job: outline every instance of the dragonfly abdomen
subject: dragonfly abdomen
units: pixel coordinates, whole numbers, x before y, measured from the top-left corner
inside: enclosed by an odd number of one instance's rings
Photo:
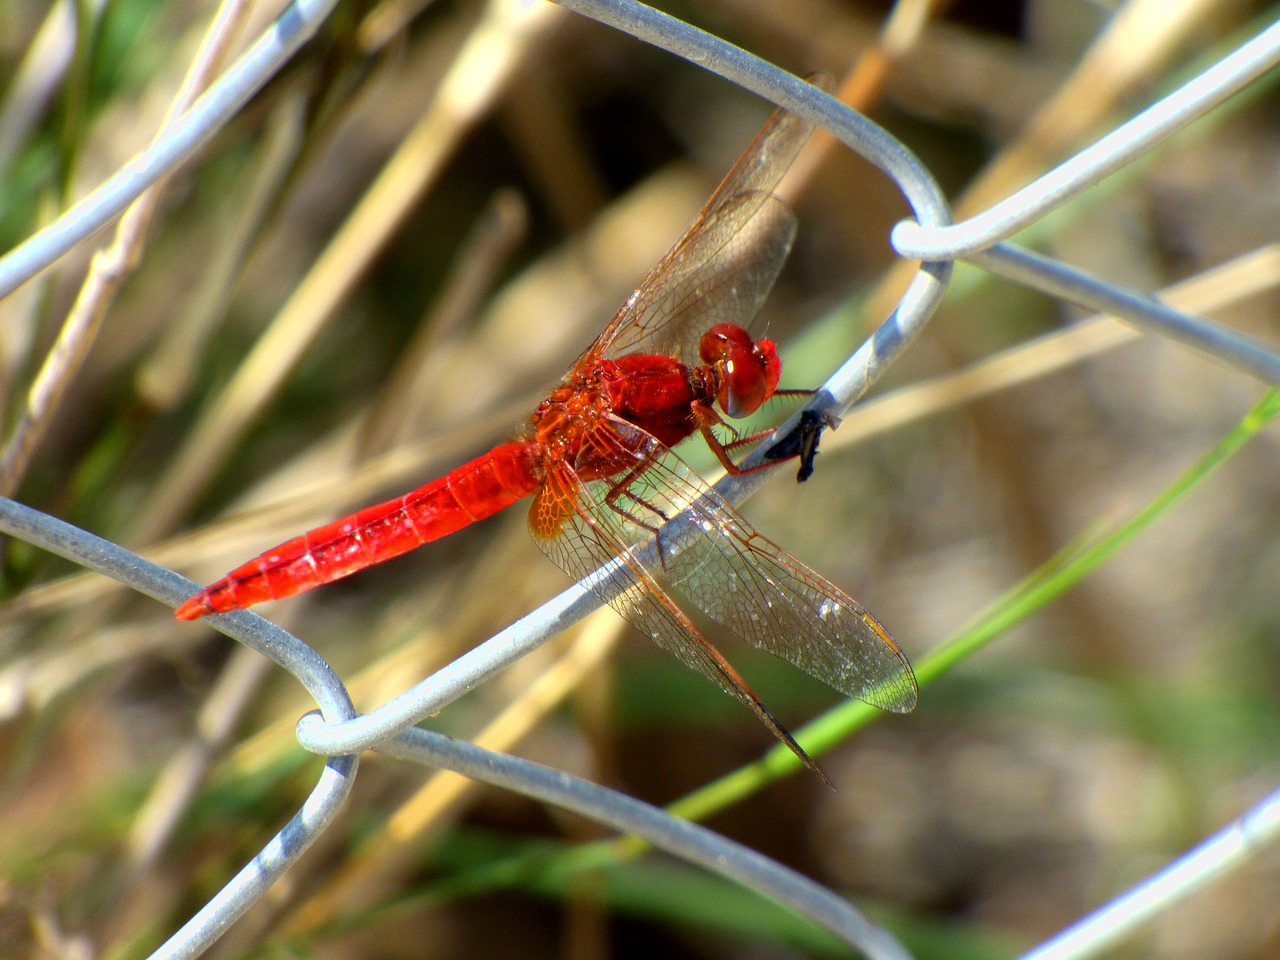
[[[541,466],[535,445],[518,440],[503,445],[408,494],[362,510],[287,541],[234,570],[178,607],[174,616],[181,621],[242,608],[267,600],[281,599],[333,581],[447,535],[499,511],[537,489],[541,479]]]

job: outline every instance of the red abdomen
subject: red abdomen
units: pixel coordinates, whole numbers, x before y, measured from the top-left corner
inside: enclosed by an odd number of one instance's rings
[[[542,471],[536,446],[519,440],[501,446],[404,496],[371,507],[291,539],[236,569],[177,608],[174,616],[181,621],[242,608],[270,599],[280,599],[335,580],[449,534],[497,512],[537,489]]]

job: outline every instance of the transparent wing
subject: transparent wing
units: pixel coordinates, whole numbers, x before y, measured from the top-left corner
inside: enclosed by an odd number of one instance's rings
[[[576,577],[599,562],[603,545],[636,544],[653,537],[652,529],[668,522],[688,529],[662,534],[662,547],[647,564],[638,559],[640,552],[626,551],[643,578],[665,585],[750,644],[779,656],[840,692],[889,711],[907,712],[917,704],[917,684],[905,655],[875,618],[843,591],[760,534],[671,450],[640,429],[619,420],[612,424],[617,443],[634,454],[636,468],[605,479],[577,485],[575,515],[588,518],[593,531],[587,557],[553,558]],[[686,640],[653,629],[653,610],[625,615],[687,663],[691,659]],[[558,551],[583,550],[584,537],[575,529],[554,548]],[[626,601],[633,607],[647,605],[647,597],[635,594]]]
[[[607,494],[606,483],[583,484],[568,464],[551,472],[530,507],[530,527],[536,542],[556,564],[610,604],[618,613],[693,670],[697,671],[748,706],[768,729],[824,781],[830,782],[713,644],[707,640],[663,588],[651,568],[640,560],[626,537],[628,526],[603,499]]]
[[[681,238],[650,271],[583,357],[616,356],[635,352],[672,355],[687,361],[696,360],[698,339],[713,323],[734,322],[746,328],[758,313],[789,252],[795,233],[795,220],[787,206],[771,193],[812,133],[812,124],[780,109],[772,115]]]

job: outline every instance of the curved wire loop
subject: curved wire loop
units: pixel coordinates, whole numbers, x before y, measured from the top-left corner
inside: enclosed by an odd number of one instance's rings
[[[1148,295],[1095,277],[1063,263],[1003,241],[1074,198],[1151,149],[1280,64],[1280,25],[1277,21],[1187,83],[1052,170],[981,213],[957,224],[935,225],[906,220],[895,226],[890,237],[895,249],[902,257],[923,259],[960,258],[1050,295],[1121,319],[1138,328],[1174,340],[1267,383],[1280,383],[1280,357],[1275,347],[1211,320],[1177,310]]]
[[[308,799],[278,834],[235,877],[153,955],[158,958],[195,957],[207,949],[228,926],[244,914],[303,853],[330,824],[353,787],[357,763],[355,755],[329,757]],[[196,584],[119,546],[14,501],[0,498],[0,531],[107,576],[172,607],[189,594]],[[312,648],[282,629],[254,614],[243,613],[220,618],[219,630],[274,661],[300,681],[311,694],[326,717],[336,722],[352,717],[356,712],[341,680]]]
[[[903,221],[895,226],[890,239],[900,256],[916,259],[962,259],[1009,238],[1139,157],[1280,64],[1280,22],[1274,23],[1187,83],[1052,170],[981,213],[958,223],[936,226],[919,221]]]

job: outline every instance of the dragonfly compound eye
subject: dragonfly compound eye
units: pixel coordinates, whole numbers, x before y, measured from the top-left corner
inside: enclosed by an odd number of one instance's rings
[[[701,339],[700,350],[703,361],[714,368],[719,385],[716,399],[720,406],[730,417],[739,418],[752,414],[774,393],[780,376],[781,364],[772,341],[762,339],[754,343],[746,331],[732,324],[719,324],[710,329]]]

